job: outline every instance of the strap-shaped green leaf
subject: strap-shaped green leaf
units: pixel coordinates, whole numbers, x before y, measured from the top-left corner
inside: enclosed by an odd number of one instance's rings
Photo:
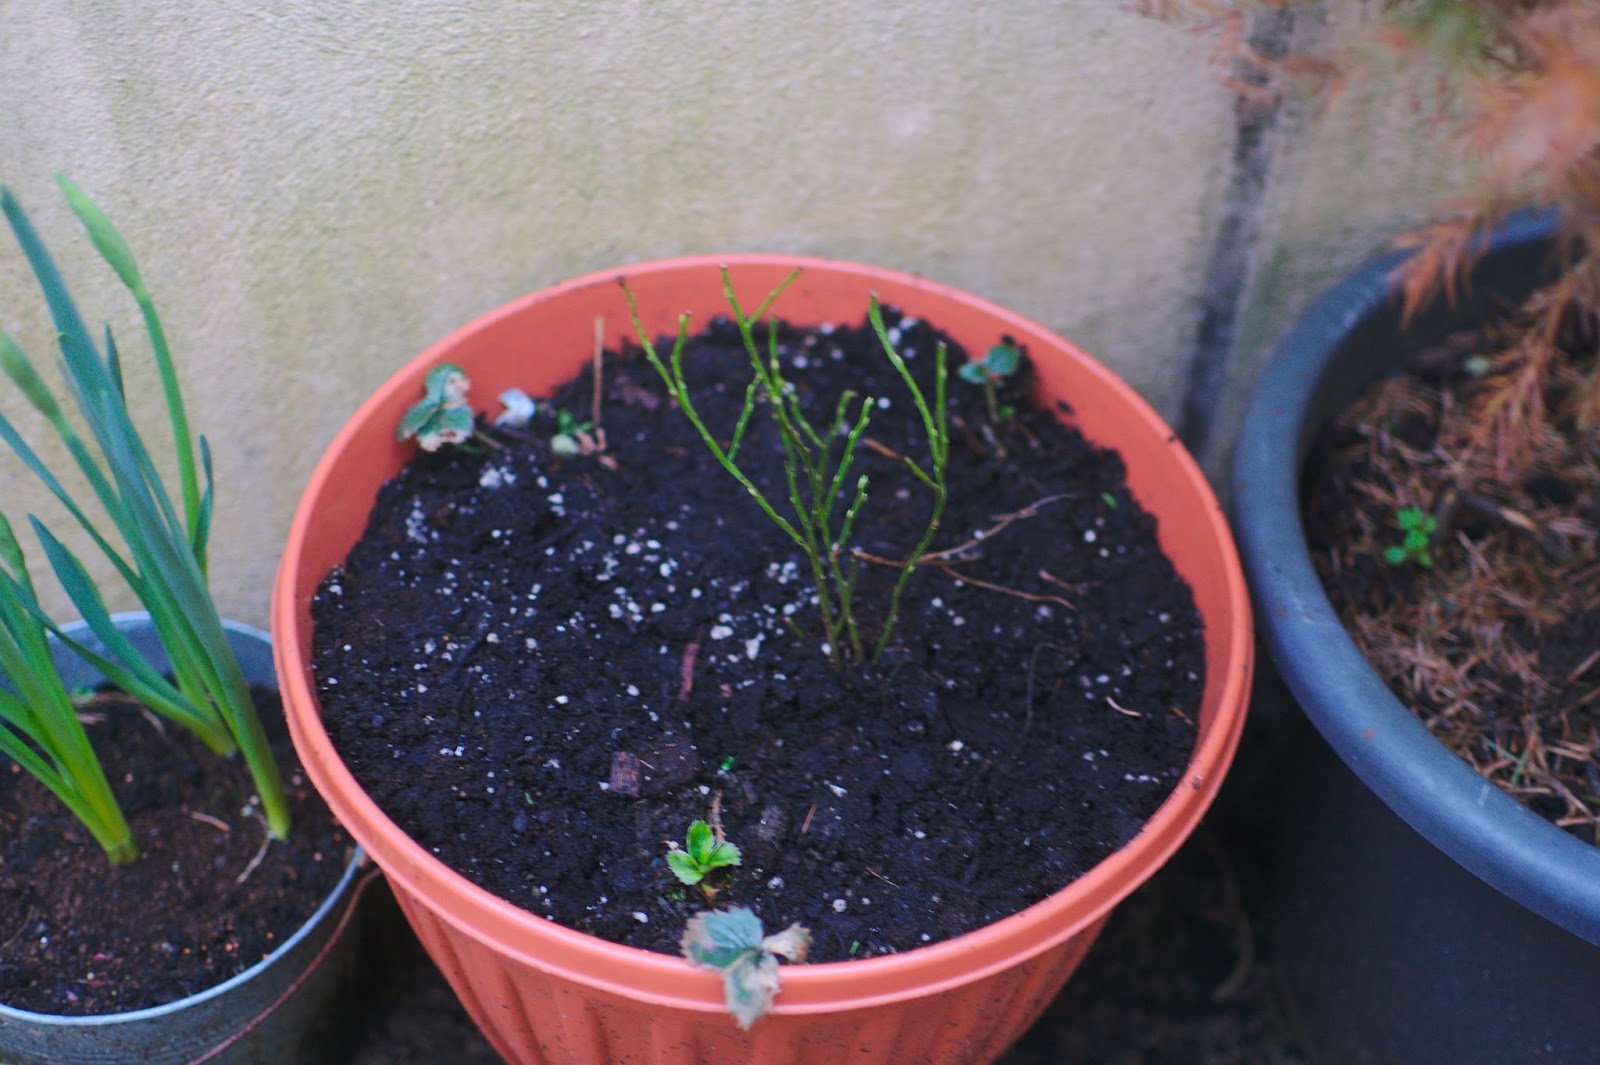
[[[124,285],[137,297],[148,294],[132,252],[124,238],[97,204],[63,173],[57,172],[55,178],[71,209],[83,225],[96,249],[117,274]]]
[[[106,365],[113,393],[121,403],[126,403],[126,393],[122,374],[120,354],[116,346],[112,329],[108,323],[103,330],[103,341],[106,352]]]
[[[198,443],[204,480],[203,489],[197,514],[197,520],[191,534],[191,544],[203,576],[208,574],[208,553],[214,503],[214,481],[212,455],[207,438],[202,434],[198,439]]]
[[[0,367],[29,404],[54,426],[63,422],[64,417],[53,395],[20,345],[10,334],[0,331]]]
[[[0,213],[4,214],[36,278],[56,328],[58,345],[67,369],[67,379],[81,408],[92,407],[92,399],[112,387],[107,370],[51,256],[19,203],[7,187],[0,186]]]
[[[10,421],[0,412],[0,438],[61,503],[130,584],[136,584],[137,578],[127,561],[109,542],[32,448],[17,432]],[[68,429],[63,435],[64,442],[114,523],[119,523],[123,508],[120,500],[97,463],[90,457],[80,438]]]
[[[234,746],[219,722],[203,708],[174,688],[124,636],[113,620],[98,591],[79,560],[37,518],[30,519],[54,573],[88,627],[107,652],[102,655],[67,634],[45,616],[38,615],[58,637],[117,686],[155,710],[192,730],[214,749],[224,754]]]

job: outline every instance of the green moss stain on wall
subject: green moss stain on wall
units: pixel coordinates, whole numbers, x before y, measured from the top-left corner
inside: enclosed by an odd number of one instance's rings
[[[1168,411],[1175,399],[1213,203],[1229,147],[1228,100],[1197,41],[1094,0],[981,5],[940,0],[911,5],[753,3],[709,5],[670,0],[463,2],[401,7],[366,2],[190,5],[171,0],[33,6],[0,0],[9,31],[0,48],[0,75],[16,86],[17,123],[0,127],[5,176],[47,199],[49,170],[65,166],[109,208],[139,253],[167,317],[199,423],[214,439],[220,476],[215,573],[226,611],[258,623],[293,505],[318,453],[363,396],[394,368],[460,323],[531,289],[586,270],[669,254],[762,249],[833,255],[918,271],[1008,304],[1081,342]],[[11,503],[12,468],[3,465],[8,511],[33,505],[27,488]],[[0,255],[0,279],[10,285],[15,265]]]

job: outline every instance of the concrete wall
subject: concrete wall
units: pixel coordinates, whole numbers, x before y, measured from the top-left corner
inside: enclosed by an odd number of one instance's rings
[[[1073,338],[1119,371],[1170,417],[1177,410],[1234,167],[1234,105],[1200,39],[1100,0],[922,1],[918,3],[483,0],[427,3],[0,0],[0,171],[51,241],[92,320],[111,320],[138,365],[137,318],[55,194],[50,172],[64,169],[109,211],[137,251],[177,351],[196,423],[212,439],[220,478],[213,576],[225,613],[261,624],[280,543],[300,489],[321,449],[361,398],[394,368],[458,324],[517,295],[579,272],[667,254],[758,249],[834,255],[917,271],[1005,303]],[[1381,100],[1353,117],[1297,116],[1283,125],[1243,283],[1238,355],[1225,369],[1230,396],[1246,387],[1266,348],[1316,287],[1345,269],[1426,203],[1437,161],[1418,160],[1403,109]],[[51,350],[47,320],[13,245],[0,239],[0,323],[39,358]],[[0,455],[0,504],[14,521],[33,509],[64,525],[12,458]],[[154,394],[145,389],[139,404],[157,426]],[[15,416],[21,407],[6,390],[0,408]]]

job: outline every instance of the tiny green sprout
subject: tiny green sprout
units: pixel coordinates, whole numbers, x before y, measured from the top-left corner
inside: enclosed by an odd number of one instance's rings
[[[591,422],[580,421],[567,409],[557,409],[554,413],[557,420],[557,431],[552,437],[550,443],[552,451],[561,455],[569,455],[586,454],[596,449],[592,434],[593,426]]]
[[[849,956],[854,957],[858,952],[861,945],[859,940],[852,940],[849,950]]]
[[[415,437],[423,450],[434,451],[446,444],[460,444],[471,438],[474,432],[473,414],[466,401],[470,380],[458,366],[450,363],[442,363],[429,371],[425,381],[423,399],[411,407],[402,418],[397,429],[397,439],[402,442]]]
[[[1108,509],[1117,510],[1118,504],[1116,497],[1108,491],[1102,492],[1100,497]]]
[[[686,893],[680,889],[676,889],[668,893],[667,898],[675,902],[684,902],[687,897]]]
[[[667,861],[672,871],[679,880],[688,885],[700,885],[703,892],[710,894],[703,882],[708,875],[719,868],[740,865],[742,857],[738,847],[724,840],[718,840],[710,825],[705,820],[697,820],[689,826],[684,849],[675,848],[668,852]]]
[[[719,765],[719,770],[724,773],[731,772],[735,763],[735,756],[729,755],[722,759]]]
[[[1020,369],[1023,357],[1020,349],[1007,337],[999,344],[992,346],[981,360],[973,360],[962,365],[957,372],[963,380],[983,387],[991,421],[998,423],[1014,417],[1016,412],[1013,406],[999,404],[997,398],[997,388],[999,384],[1012,376]]]
[[[523,796],[525,803],[530,806],[534,805],[534,801],[531,794],[524,792]]]
[[[1389,566],[1399,566],[1411,562],[1430,569],[1433,563],[1430,548],[1431,539],[1437,527],[1437,520],[1416,506],[1407,506],[1395,510],[1395,521],[1404,536],[1401,543],[1384,549],[1383,558]]]
[[[779,933],[766,937],[760,919],[746,907],[735,907],[729,910],[700,913],[690,919],[680,942],[685,958],[698,967],[719,971],[723,978],[726,1006],[741,1028],[747,1029],[769,1010],[780,987],[779,956],[795,963],[804,962],[810,946],[810,932],[799,924],[792,924]]]

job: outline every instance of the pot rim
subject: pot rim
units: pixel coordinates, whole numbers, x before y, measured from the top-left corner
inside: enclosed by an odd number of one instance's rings
[[[443,906],[435,916],[476,939],[495,928],[497,949],[537,968],[639,1000],[710,1012],[723,1011],[720,980],[714,974],[692,969],[679,957],[617,944],[554,923],[495,896],[454,871],[401,831],[359,786],[332,746],[320,720],[301,632],[309,632],[309,604],[321,572],[305,591],[298,587],[308,539],[314,536],[315,504],[330,493],[333,459],[368,429],[377,411],[410,397],[430,367],[447,358],[465,339],[537,301],[558,300],[578,290],[672,272],[800,268],[861,279],[863,292],[879,287],[978,309],[1003,331],[1060,350],[1125,406],[1122,421],[1163,444],[1205,512],[1204,529],[1184,529],[1185,536],[1208,536],[1217,546],[1223,622],[1209,637],[1227,641],[1227,667],[1206,683],[1217,685],[1216,716],[1197,743],[1179,783],[1133,840],[1056,893],[1025,909],[961,936],[891,956],[786,967],[777,1013],[801,1014],[885,1004],[965,984],[1018,964],[1091,927],[1165,861],[1192,830],[1215,795],[1242,731],[1254,650],[1248,597],[1226,520],[1203,474],[1159,416],[1129,386],[1067,341],[1029,319],[972,295],[912,274],[838,260],[792,255],[748,253],[670,258],[597,271],[533,292],[463,326],[412,359],[374,392],[341,429],[319,461],[296,510],[272,595],[274,650],[291,730],[309,774],[351,832],[381,832],[386,846],[370,848],[374,860],[405,889],[436,903],[442,891],[470,915]]]
[[[1242,425],[1232,471],[1235,525],[1265,643],[1302,710],[1349,768],[1411,827],[1478,877],[1535,912],[1589,942],[1600,945],[1600,851],[1551,824],[1493,785],[1447,748],[1397,698],[1359,650],[1327,598],[1310,558],[1300,507],[1299,474],[1327,412],[1322,397],[1346,377],[1346,339],[1356,330],[1396,316],[1393,277],[1405,254],[1390,254],[1373,260],[1323,295],[1292,327],[1257,384]],[[1486,259],[1549,242],[1557,227],[1554,214],[1517,216],[1494,233],[1481,249]]]
[[[0,1001],[0,1017],[33,1025],[50,1025],[69,1028],[126,1024],[155,1020],[198,1006],[225,995],[271,968],[303,942],[345,900],[366,858],[361,846],[355,845],[342,875],[323,901],[279,946],[259,961],[225,981],[171,1002],[134,1010],[103,1014],[79,1015],[46,1014],[10,1007]],[[271,637],[265,630],[223,617],[222,624],[226,633],[271,646]],[[111,620],[120,629],[149,622],[149,614],[143,610],[111,614]],[[70,635],[89,632],[88,623],[77,621],[62,627]]]

